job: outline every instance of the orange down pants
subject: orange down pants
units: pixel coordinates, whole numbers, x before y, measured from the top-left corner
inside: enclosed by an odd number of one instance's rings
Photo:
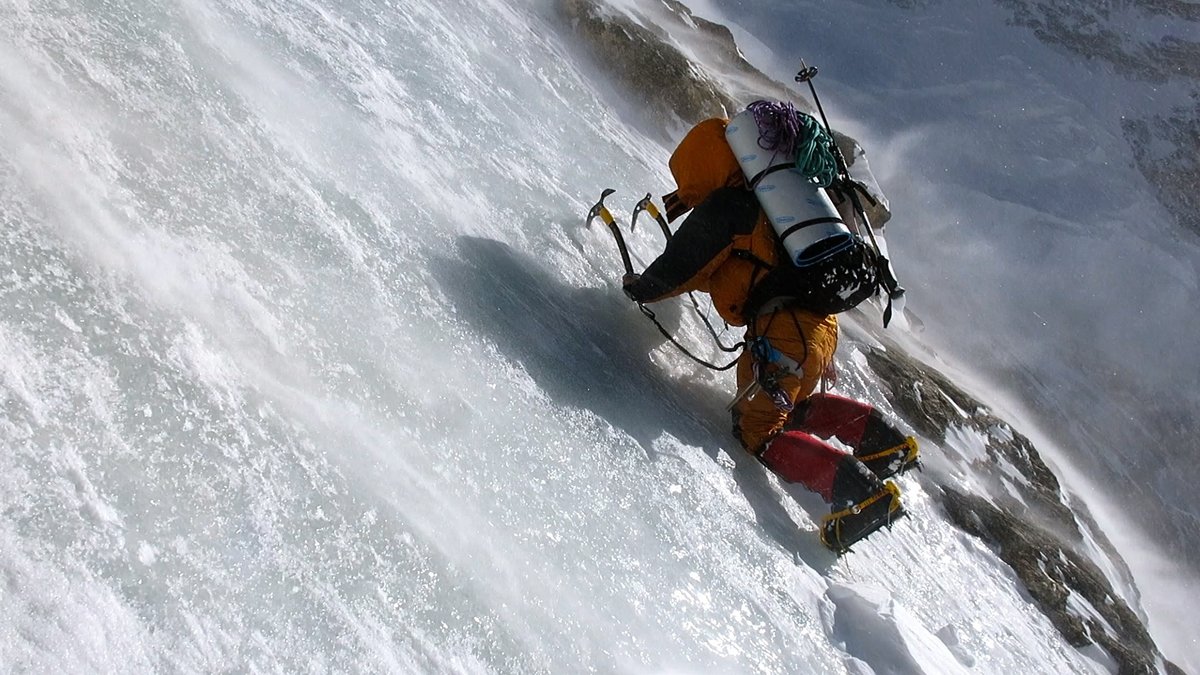
[[[797,406],[812,394],[826,369],[832,361],[837,346],[838,328],[836,317],[818,315],[800,310],[782,310],[769,314],[759,315],[752,327],[751,333],[766,338],[772,347],[801,365],[799,373],[793,373],[780,378],[778,385]],[[789,418],[789,412],[779,408],[766,392],[760,392],[755,396],[742,398],[733,409],[733,430],[745,448],[754,455],[760,455],[766,444],[783,429]],[[742,353],[737,365],[737,391],[743,391],[754,379],[753,365],[754,358],[748,349]],[[777,366],[767,365],[767,375]]]

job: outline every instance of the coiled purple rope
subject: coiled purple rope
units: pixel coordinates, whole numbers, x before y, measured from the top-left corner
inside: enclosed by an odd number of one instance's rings
[[[796,110],[790,102],[759,100],[750,104],[746,107],[752,114],[760,132],[758,143],[760,148],[776,152],[790,158],[794,156],[798,137],[801,130],[801,124]]]

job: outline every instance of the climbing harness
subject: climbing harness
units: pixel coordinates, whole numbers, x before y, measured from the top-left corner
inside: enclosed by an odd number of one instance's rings
[[[798,377],[803,375],[802,362],[787,356],[774,347],[764,335],[748,337],[745,344],[751,355],[752,379],[726,406],[726,410],[732,410],[741,400],[753,398],[761,392],[765,392],[779,410],[789,413],[794,409],[796,403],[782,386],[782,379],[794,375]],[[774,314],[781,306],[767,311],[760,312],[757,316],[771,315],[764,332],[770,329],[770,322],[774,320]],[[752,323],[751,330],[755,328]]]
[[[780,384],[783,378],[793,374],[802,373],[801,364],[773,347],[765,336],[758,336],[746,343],[752,355],[752,371],[759,390],[766,393],[778,409],[788,414],[794,409],[795,403],[789,394]],[[770,366],[775,368],[767,372]]]

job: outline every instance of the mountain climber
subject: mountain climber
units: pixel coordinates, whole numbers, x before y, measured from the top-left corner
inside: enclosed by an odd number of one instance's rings
[[[745,449],[785,481],[799,483],[821,495],[832,506],[821,535],[830,547],[840,550],[899,515],[899,490],[883,480],[915,465],[917,453],[915,441],[896,430],[871,406],[844,397],[814,392],[823,375],[834,374],[833,358],[838,339],[838,318],[797,307],[783,298],[771,298],[755,307],[748,306],[755,286],[764,276],[764,266],[774,266],[782,254],[779,242],[724,136],[728,120],[716,118],[701,122],[686,134],[668,162],[679,189],[663,198],[669,221],[691,210],[662,253],[641,275],[626,275],[622,282],[625,294],[639,303],[654,302],[697,289],[708,292],[719,315],[731,326],[745,326],[747,346],[737,362],[737,388],[741,394],[732,409],[733,431]],[[842,452],[820,438],[835,437],[853,448],[853,454]]]

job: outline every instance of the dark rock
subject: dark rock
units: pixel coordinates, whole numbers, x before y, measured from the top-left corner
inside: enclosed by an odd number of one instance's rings
[[[1082,536],[1072,511],[1066,504],[1058,479],[1044,462],[1029,439],[992,414],[987,407],[936,371],[904,354],[898,347],[892,345],[886,349],[866,349],[866,355],[870,366],[887,386],[885,393],[894,407],[919,433],[942,444],[948,429],[955,424],[970,428],[989,439],[987,451],[993,462],[1007,462],[1026,480],[1010,484],[1009,489],[1018,491],[1023,499],[1018,502],[1007,490],[997,490],[996,498],[1010,503],[1009,508],[1020,510],[1034,508],[1040,516],[1050,519],[1057,531],[1076,541]],[[1003,428],[1008,433],[998,434],[993,431]]]
[[[1156,673],[1161,656],[1140,619],[1116,593],[1106,577],[1091,561],[1066,547],[1051,533],[991,503],[982,496],[967,494],[943,485],[941,501],[952,521],[965,531],[983,540],[1016,572],[1034,600],[1063,636],[1076,648],[1095,644],[1103,648],[1117,663],[1121,674]],[[1083,600],[1102,620],[1078,610]]]
[[[560,14],[570,25],[574,34],[589,50],[594,58],[632,100],[644,102],[644,110],[650,122],[660,129],[667,129],[680,123],[689,124],[710,117],[728,115],[737,103],[717,85],[714,79],[695,66],[683,53],[665,41],[661,28],[656,31],[636,23],[626,16],[615,12],[598,0],[560,0],[557,4]]]
[[[1058,0],[998,0],[998,4],[1012,10],[1014,24],[1029,28],[1041,41],[1091,60],[1107,64],[1120,74],[1153,82],[1163,82],[1173,77],[1200,78],[1200,42],[1165,35],[1153,43],[1119,29],[1123,23],[1156,17],[1171,18],[1186,22],[1200,22],[1200,4],[1153,0],[1136,0],[1118,5],[1107,3],[1065,3]]]
[[[1200,179],[1200,118],[1196,111],[1200,97],[1195,84],[1200,78],[1200,41],[1175,37],[1167,31],[1160,37],[1147,39],[1145,35],[1122,29],[1142,20],[1168,26],[1167,20],[1179,22],[1181,31],[1196,36],[1195,26],[1200,22],[1200,4],[1178,0],[1136,0],[1124,3],[1065,3],[1058,0],[998,0],[999,4],[1013,11],[1013,23],[1030,29],[1041,41],[1095,63],[1107,66],[1119,76],[1154,83],[1190,83],[1192,106],[1184,106],[1167,116],[1149,116],[1142,119],[1122,118],[1121,124],[1140,171],[1155,189],[1160,202],[1169,210],[1181,227],[1200,235],[1200,201],[1194,189]],[[1168,154],[1155,155],[1154,147],[1170,147]]]
[[[1132,149],[1138,169],[1155,189],[1160,202],[1171,211],[1180,225],[1200,236],[1200,195],[1195,188],[1200,182],[1200,119],[1195,106],[1187,110],[1178,110],[1174,115],[1144,119],[1126,119],[1122,121],[1122,129]],[[1154,148],[1170,148],[1167,152],[1155,153]],[[1200,107],[1200,94],[1194,102]]]

